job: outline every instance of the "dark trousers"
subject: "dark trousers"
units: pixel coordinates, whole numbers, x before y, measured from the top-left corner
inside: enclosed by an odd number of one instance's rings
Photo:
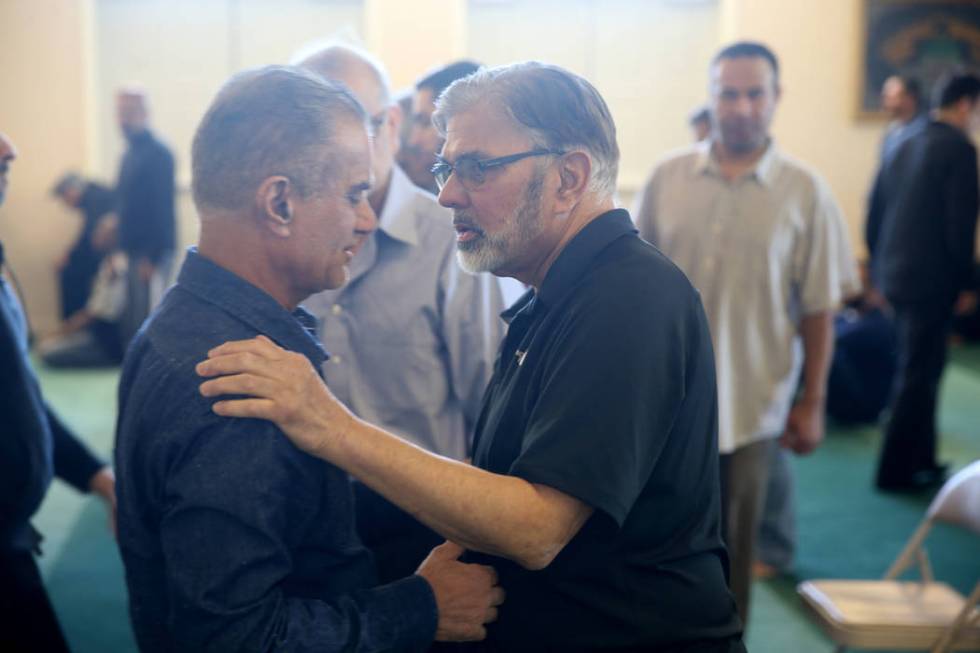
[[[772,457],[777,454],[778,443],[776,438],[770,437],[740,447],[731,453],[720,455],[720,471],[723,537],[730,559],[729,586],[734,596],[742,624],[748,624],[753,562],[757,549],[757,542],[772,464]]]
[[[42,653],[65,652],[69,649],[43,585],[39,571],[33,556],[30,552],[5,552],[0,552],[0,651],[7,653]]]
[[[891,412],[886,429],[877,472],[877,483],[883,486],[907,484],[915,473],[935,468],[937,443],[936,412],[940,381],[946,361],[948,337],[952,321],[953,297],[942,300],[911,303],[893,302],[898,350],[898,371],[891,403]]]

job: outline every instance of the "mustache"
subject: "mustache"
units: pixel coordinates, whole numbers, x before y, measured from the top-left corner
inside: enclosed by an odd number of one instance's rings
[[[476,223],[473,219],[466,215],[461,213],[454,213],[453,224],[452,222],[454,228],[462,227],[478,233],[483,234],[484,232]]]

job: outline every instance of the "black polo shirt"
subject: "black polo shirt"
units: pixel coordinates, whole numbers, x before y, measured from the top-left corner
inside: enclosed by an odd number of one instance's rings
[[[567,651],[596,648],[684,649],[683,643],[729,638],[741,631],[733,600],[726,586],[727,557],[720,535],[716,384],[710,336],[699,296],[682,272],[655,248],[638,237],[626,210],[613,210],[592,221],[564,249],[547,274],[538,293],[529,292],[503,315],[510,324],[477,422],[474,462],[481,468],[553,487],[595,508],[595,513],[547,569],[533,572],[502,558],[472,554],[472,560],[495,566],[508,596],[488,636],[498,650]]]

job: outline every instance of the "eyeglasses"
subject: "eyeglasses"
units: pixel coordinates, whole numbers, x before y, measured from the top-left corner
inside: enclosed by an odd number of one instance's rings
[[[566,152],[547,149],[536,149],[496,158],[481,160],[465,156],[459,158],[455,163],[451,163],[437,155],[438,162],[430,168],[440,192],[448,182],[451,175],[456,174],[459,181],[467,190],[474,190],[485,182],[487,171],[494,168],[505,166],[523,159],[531,157],[551,155],[560,156]]]

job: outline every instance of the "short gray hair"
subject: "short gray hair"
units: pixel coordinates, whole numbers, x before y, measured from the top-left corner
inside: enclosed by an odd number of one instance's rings
[[[333,156],[323,156],[323,148],[331,143],[338,123],[346,119],[366,125],[367,117],[357,100],[342,86],[328,82],[314,74],[294,67],[269,66],[237,73],[226,82],[210,106],[197,129],[192,146],[193,198],[198,208],[237,210],[244,208],[263,179],[273,175],[285,175],[295,184],[301,197],[305,197],[322,187],[334,164]]]
[[[582,77],[557,66],[530,61],[493,68],[484,68],[451,84],[438,98],[433,122],[440,133],[445,137],[447,124],[453,116],[484,102],[497,103],[521,130],[525,131],[535,146],[555,150],[583,149],[591,156],[592,173],[588,188],[600,197],[611,197],[615,192],[619,158],[615,124],[606,103],[594,86]]]

